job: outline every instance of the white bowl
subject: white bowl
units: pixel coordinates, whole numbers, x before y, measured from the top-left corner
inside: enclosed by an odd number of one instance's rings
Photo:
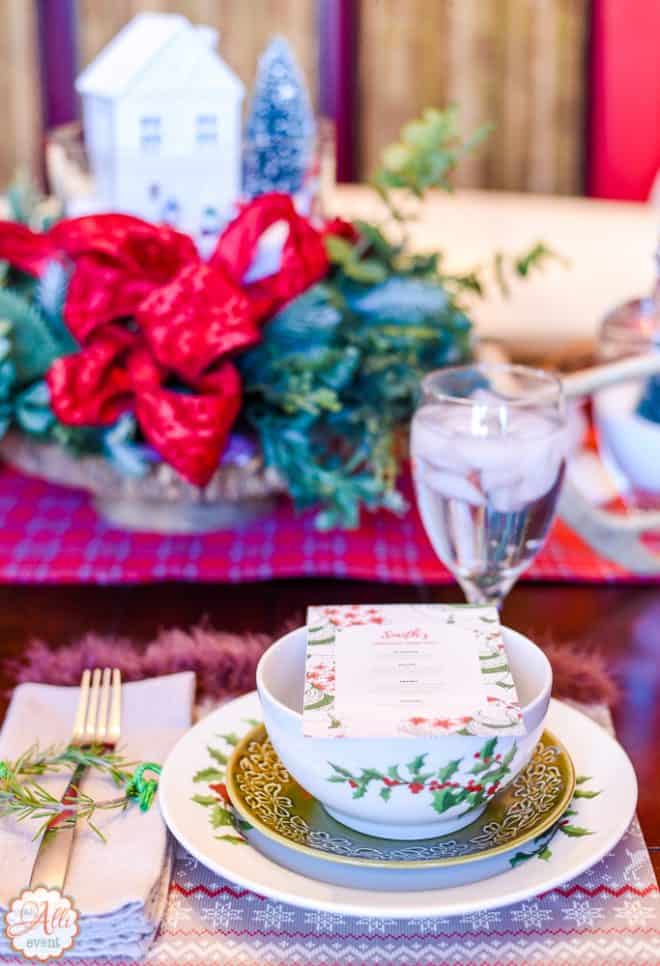
[[[306,628],[298,628],[277,641],[263,654],[257,669],[257,685],[267,732],[283,764],[300,785],[321,802],[331,816],[351,828],[370,835],[399,839],[420,839],[451,833],[477,819],[495,793],[511,782],[529,760],[542,733],[552,686],[552,668],[542,651],[524,635],[505,627],[502,634],[517,689],[527,732],[524,736],[489,738],[455,735],[436,737],[397,737],[386,739],[336,739],[303,737],[302,714],[306,645]],[[417,760],[417,775],[407,766]]]

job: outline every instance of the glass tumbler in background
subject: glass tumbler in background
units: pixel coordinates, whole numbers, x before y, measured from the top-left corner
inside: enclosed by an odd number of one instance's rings
[[[434,551],[456,578],[470,603],[501,603],[521,572],[529,565],[546,538],[555,510],[564,472],[567,443],[566,418],[560,380],[550,374],[523,366],[478,364],[432,372],[422,380],[422,396],[412,421],[411,452],[418,508]]]

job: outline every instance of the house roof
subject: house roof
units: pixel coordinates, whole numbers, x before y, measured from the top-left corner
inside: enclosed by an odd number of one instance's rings
[[[237,95],[242,95],[244,90],[243,84],[212,48],[216,35],[210,28],[193,26],[183,15],[146,12],[137,15],[117,33],[113,39],[77,78],[76,89],[81,94],[91,94],[108,98],[120,97],[138,84],[140,79],[152,65],[156,65],[160,54],[167,49],[171,53],[173,45],[180,45],[189,51],[191,44],[196,49],[196,55],[213,63],[213,69],[208,72],[208,83],[225,89],[232,88]],[[169,87],[183,86],[186,72],[168,72]]]

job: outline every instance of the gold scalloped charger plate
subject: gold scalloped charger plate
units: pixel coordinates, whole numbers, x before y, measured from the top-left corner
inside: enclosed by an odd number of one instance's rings
[[[547,892],[584,872],[607,854],[621,838],[633,817],[637,799],[637,785],[633,768],[622,747],[596,723],[564,703],[551,700],[546,725],[550,735],[568,749],[580,782],[567,812],[543,834],[489,858],[449,866],[402,868],[348,864],[294,849],[262,833],[256,826],[244,830],[245,840],[238,837],[235,812],[225,801],[227,759],[262,716],[258,698],[255,692],[225,704],[207,716],[181,738],[167,759],[160,779],[158,801],[169,830],[188,852],[216,874],[241,887],[285,903],[346,915],[408,918],[454,916],[505,905]]]
[[[281,763],[263,725],[258,725],[247,734],[237,746],[227,766],[226,785],[233,805],[240,817],[262,836],[287,850],[332,863],[386,870],[417,870],[448,867],[486,860],[519,848],[531,840],[540,838],[559,820],[571,801],[575,787],[575,772],[570,756],[562,744],[548,731],[543,734],[528,765],[510,784],[492,799],[485,810],[473,823],[448,835],[423,840],[405,841],[370,836],[353,830],[333,819],[318,801],[300,786]]]

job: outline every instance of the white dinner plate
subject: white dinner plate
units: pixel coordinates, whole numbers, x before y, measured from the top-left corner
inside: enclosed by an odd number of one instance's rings
[[[567,835],[561,828],[554,836],[544,857],[534,856],[512,866],[508,860],[499,874],[484,880],[459,884],[448,879],[445,887],[416,891],[402,880],[392,879],[393,889],[365,887],[356,875],[355,887],[324,882],[283,867],[258,850],[259,838],[254,838],[255,846],[222,840],[227,829],[211,827],[210,810],[194,801],[193,796],[206,793],[214,779],[211,772],[207,784],[192,781],[197,772],[223,766],[211,758],[208,748],[231,750],[224,736],[242,736],[260,716],[259,696],[254,692],[218,708],[179,740],[166,762],[160,780],[159,803],[169,830],[193,856],[214,872],[256,893],[299,906],[358,916],[401,917],[451,916],[506,905],[547,891],[579,875],[609,852],[623,835],[633,817],[637,800],[637,782],[630,760],[619,744],[585,715],[553,699],[545,725],[568,749],[579,777],[578,796],[571,807],[575,813],[566,820]]]

